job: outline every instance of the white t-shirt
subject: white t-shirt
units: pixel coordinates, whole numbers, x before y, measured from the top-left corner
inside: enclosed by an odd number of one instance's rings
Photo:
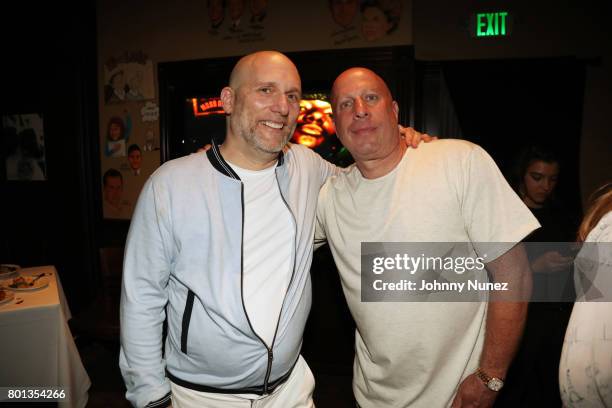
[[[478,368],[485,332],[486,303],[471,303],[361,302],[361,242],[517,242],[539,226],[536,219],[509,186],[493,161],[483,149],[469,142],[454,140],[443,140],[428,144],[421,144],[418,149],[408,149],[403,158],[393,171],[378,179],[365,179],[356,167],[327,181],[319,194],[316,240],[327,237],[338,268],[347,302],[357,325],[353,388],[358,404],[363,407],[444,407],[450,404],[460,382]]]
[[[283,201],[276,178],[275,166],[259,171],[246,170],[230,163],[232,168],[242,180],[244,187],[243,275],[243,298],[248,317],[255,332],[271,347],[282,305],[291,277],[295,244],[295,223],[289,209]]]

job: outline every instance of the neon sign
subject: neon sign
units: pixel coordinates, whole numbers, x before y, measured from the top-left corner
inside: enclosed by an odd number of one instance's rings
[[[193,113],[195,117],[199,117],[213,115],[225,115],[225,112],[223,108],[223,103],[219,97],[214,97],[210,98],[190,98],[193,108]]]

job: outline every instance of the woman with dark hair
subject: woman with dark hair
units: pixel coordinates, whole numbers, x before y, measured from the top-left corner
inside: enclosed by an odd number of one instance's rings
[[[565,407],[612,407],[612,184],[611,180],[597,190],[590,198],[588,209],[578,231],[578,241],[585,243],[576,258],[576,278],[578,294],[567,329],[560,363],[559,376],[561,395]]]
[[[530,146],[522,151],[517,162],[513,177],[513,186],[523,201],[536,217],[542,227],[529,236],[527,242],[565,242],[574,241],[576,227],[576,223],[563,207],[556,197],[555,192],[561,168],[561,162],[557,155],[552,151],[539,146]],[[564,270],[572,263],[573,259],[563,255],[563,245],[554,245],[550,246],[540,245],[528,247],[532,270],[536,274],[548,274]]]
[[[576,225],[555,196],[561,165],[559,158],[553,151],[537,146],[530,146],[522,151],[516,163],[512,183],[517,193],[538,220],[542,227],[534,232],[526,239],[528,256],[533,273],[533,292],[522,341],[507,376],[506,383],[497,400],[496,407],[560,407],[561,403],[558,390],[558,369],[563,339],[575,296],[571,268],[573,258],[570,254],[568,242],[574,241]]]
[[[528,147],[521,151],[515,167],[513,177],[513,186],[519,195],[530,208],[541,208],[547,201],[553,199],[552,194],[556,186],[560,169],[560,161],[557,156],[553,151],[535,145]]]

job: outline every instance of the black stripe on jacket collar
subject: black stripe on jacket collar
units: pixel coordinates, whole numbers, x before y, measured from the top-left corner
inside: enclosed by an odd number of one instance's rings
[[[224,159],[220,153],[218,146],[214,139],[211,142],[212,146],[206,153],[208,158],[210,162],[216,170],[227,176],[235,179],[240,180],[239,176],[237,175],[231,167]]]
[[[240,178],[235,172],[229,164],[225,161],[220,152],[219,147],[214,138],[211,142],[212,147],[206,152],[208,158],[214,168],[223,174],[227,176],[235,179],[240,181]],[[278,157],[277,167],[284,165],[284,155],[283,151],[280,151]]]

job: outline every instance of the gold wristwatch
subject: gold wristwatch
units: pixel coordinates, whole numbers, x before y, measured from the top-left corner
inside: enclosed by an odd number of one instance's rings
[[[490,390],[496,392],[500,391],[504,384],[503,379],[493,377],[487,374],[482,368],[478,368],[476,372],[477,377],[482,380],[486,387]]]

